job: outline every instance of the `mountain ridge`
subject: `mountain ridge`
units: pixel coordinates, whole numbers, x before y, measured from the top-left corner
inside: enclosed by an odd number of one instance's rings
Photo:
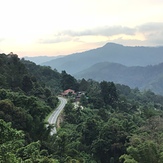
[[[59,71],[65,70],[69,73],[73,75],[95,64],[95,63],[107,61],[110,62],[119,63],[128,66],[143,66],[159,64],[159,63],[163,62],[163,46],[159,47],[154,47],[134,46],[135,47],[129,46],[125,46],[118,44],[112,43],[108,43],[103,46],[95,49],[93,49],[83,52],[71,54],[64,57],[49,61],[42,64],[41,65],[51,66],[51,67],[56,69]]]
[[[163,77],[163,63],[161,63],[157,65],[139,66],[130,66],[132,67],[121,65],[123,64],[105,62],[101,62],[94,65],[89,68],[82,71],[74,75],[77,79],[81,79],[83,78],[87,79],[91,79],[95,80],[99,82],[104,80],[108,81],[112,81],[116,83],[127,85],[132,88],[136,88],[137,87],[142,90],[147,90],[149,89],[158,94],[162,94],[163,96],[163,89],[162,85]]]

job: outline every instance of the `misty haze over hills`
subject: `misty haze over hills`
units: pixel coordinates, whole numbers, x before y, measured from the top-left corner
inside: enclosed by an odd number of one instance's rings
[[[28,60],[33,62],[37,64],[41,64],[41,63],[50,61],[51,60],[63,57],[62,55],[60,56],[43,56],[29,57],[28,56],[22,57],[26,60]]]
[[[77,79],[81,79],[83,78],[88,79],[92,79],[100,82],[101,81],[105,80],[106,81],[112,81],[115,83],[117,83],[127,85],[132,88],[136,88],[137,87],[141,90],[149,90],[149,89],[158,94],[159,94],[163,95],[163,63],[162,63],[158,65],[142,67],[143,66],[136,66],[128,67],[120,64],[114,63],[104,62],[100,62],[102,63],[98,63],[83,71],[76,74],[75,76]]]
[[[85,78],[86,79],[92,79],[97,81],[101,81],[105,80],[108,81],[112,81],[116,83],[123,84],[127,85],[133,88],[137,87],[142,90],[146,89],[147,90],[149,89],[158,94],[163,94],[163,63],[163,47],[145,47],[137,46],[135,47],[125,46],[113,43],[108,43],[102,47],[79,53],[72,54],[43,63],[42,65],[51,66],[54,70],[54,68],[60,71],[64,70],[79,79]]]
[[[65,70],[69,73],[73,75],[90,67],[97,63],[102,62],[108,62],[119,63],[126,66],[143,66],[159,64],[159,63],[163,62],[163,47],[135,47],[125,46],[113,43],[108,43],[102,47],[79,53],[72,54],[64,57],[45,62],[41,65],[46,65],[56,69],[59,71]]]

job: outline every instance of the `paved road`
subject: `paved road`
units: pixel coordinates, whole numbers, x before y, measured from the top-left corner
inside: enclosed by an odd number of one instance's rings
[[[58,97],[60,101],[60,104],[51,115],[48,120],[49,124],[53,124],[56,125],[57,119],[59,115],[65,106],[67,102],[67,100],[66,99],[62,97]],[[55,126],[51,132],[51,135],[56,134],[57,130],[56,132],[56,128]]]

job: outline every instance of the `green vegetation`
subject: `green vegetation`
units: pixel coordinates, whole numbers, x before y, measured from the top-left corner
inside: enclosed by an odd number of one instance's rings
[[[122,65],[118,63],[103,62],[99,62],[84,70],[74,75],[78,79],[86,78],[84,79],[92,79],[100,82],[101,81],[105,80],[108,81],[112,81],[116,83],[122,84],[122,83],[131,87],[132,88],[138,87],[138,88],[142,90],[146,89],[146,90],[150,89],[151,90],[157,94],[159,94],[163,95],[163,89],[162,85],[163,77],[163,63],[156,65],[151,66],[153,65],[143,67],[137,66],[133,66],[129,67]]]
[[[0,162],[5,163],[21,163],[25,162],[32,163],[119,163],[163,163],[163,96],[157,95],[150,91],[140,92],[137,88],[133,89],[127,86],[105,81],[99,82],[83,79],[78,81],[73,77],[64,71],[60,73],[45,66],[38,66],[31,62],[19,59],[17,55],[10,55],[0,54],[0,86]],[[66,89],[72,89],[79,92],[76,98],[79,102],[74,108],[74,96],[66,105],[63,114],[63,121],[56,135],[50,135],[51,125],[47,126],[45,119],[58,104],[58,100],[57,95]]]
[[[145,92],[141,92],[137,89],[132,90],[128,86],[120,85],[114,85],[114,83],[105,81],[98,83],[90,80],[86,82],[89,86],[84,97],[82,98],[81,105],[84,106],[84,110],[80,106],[75,109],[71,103],[67,104],[64,110],[65,114],[65,120],[61,128],[58,133],[56,142],[59,138],[63,144],[64,141],[64,149],[57,155],[62,155],[62,159],[68,156],[72,159],[74,158],[80,162],[90,162],[115,163],[119,162],[134,163],[139,162],[143,163],[152,162],[158,163],[163,162],[162,151],[163,153],[163,143],[162,139],[163,127],[163,107],[162,103],[163,97],[155,94],[149,91]]]

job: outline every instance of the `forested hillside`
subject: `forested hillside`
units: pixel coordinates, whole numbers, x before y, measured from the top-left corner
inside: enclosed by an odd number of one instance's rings
[[[49,136],[52,126],[46,127],[46,122],[44,121],[46,117],[58,104],[58,99],[56,95],[63,91],[63,88],[70,88],[74,89],[74,85],[78,82],[76,80],[65,72],[61,73],[61,74],[53,70],[49,67],[42,66],[38,66],[34,63],[29,61],[25,61],[24,59],[20,60],[16,54],[11,54],[7,55],[3,54],[0,54],[0,117],[1,121],[0,152],[0,162],[20,162],[24,161],[31,162],[55,162],[48,153],[47,147]],[[70,81],[69,84],[64,84],[65,78]]]
[[[150,91],[146,91],[142,92],[137,89],[132,89],[128,86],[105,81],[98,82],[90,79],[88,80],[83,79],[77,80],[73,77],[64,71],[60,73],[45,66],[38,66],[31,62],[24,60],[20,60],[16,54],[9,55],[0,54],[0,127],[0,162],[5,163],[21,163],[25,162],[34,163],[124,163],[163,163],[163,96],[157,95]],[[50,131],[53,126],[47,124],[45,120],[46,116],[58,105],[58,100],[57,96],[65,89],[72,89],[77,93],[67,95],[68,102],[62,114],[62,122],[57,130],[57,134],[50,135]]]
[[[64,144],[64,148],[58,153],[64,158],[66,158],[68,154],[70,158],[74,158],[80,162],[84,162],[115,163],[121,162],[130,163],[156,163],[163,162],[163,141],[162,137],[163,129],[163,96],[157,96],[153,93],[149,91],[145,92],[141,92],[137,89],[132,90],[128,86],[120,85],[114,85],[114,83],[104,81],[100,83],[89,80],[89,81],[82,80],[82,82],[85,86],[86,95],[81,97],[81,106],[75,108],[70,102],[65,109],[65,119],[60,130],[59,130],[58,134],[60,141],[55,140],[58,147]]]
[[[137,87],[141,90],[147,90],[149,89],[155,93],[163,95],[163,87],[162,83],[163,79],[163,63],[161,63],[157,65],[150,65],[145,67],[139,66],[134,66],[130,67],[115,63],[105,62],[101,62],[94,65],[87,69],[80,72],[75,75],[76,78],[79,79],[85,78],[86,79],[92,79],[100,82],[101,81],[105,80],[108,81],[112,81],[116,83],[127,85],[131,87],[131,88],[135,88]]]

